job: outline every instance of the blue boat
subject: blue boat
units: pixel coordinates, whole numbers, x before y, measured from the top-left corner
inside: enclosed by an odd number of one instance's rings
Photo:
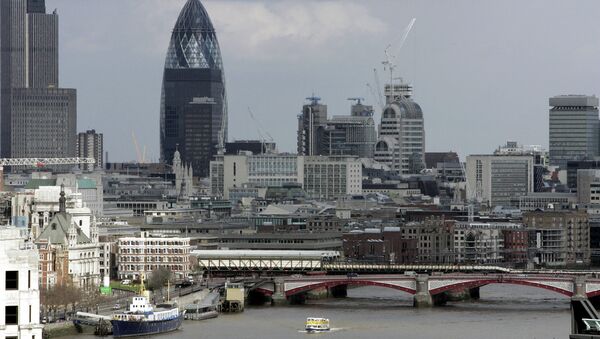
[[[145,297],[134,297],[129,311],[113,315],[113,319],[111,320],[113,335],[115,337],[139,336],[163,333],[177,330],[181,325],[185,311],[180,313],[178,307],[156,308],[149,304]]]

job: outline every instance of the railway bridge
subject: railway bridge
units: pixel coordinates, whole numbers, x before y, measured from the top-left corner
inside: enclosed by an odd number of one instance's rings
[[[378,286],[397,290],[414,296],[414,306],[419,307],[433,306],[443,293],[449,291],[470,291],[471,294],[478,295],[478,288],[490,284],[509,284],[531,286],[552,291],[568,297],[577,296],[587,298],[600,295],[600,279],[593,279],[582,276],[531,274],[453,274],[431,275],[405,275],[391,274],[361,275],[350,274],[346,275],[319,275],[276,277],[269,281],[264,281],[253,288],[257,291],[271,297],[274,303],[285,303],[293,296],[313,290],[326,288],[327,290],[344,289],[348,286]]]

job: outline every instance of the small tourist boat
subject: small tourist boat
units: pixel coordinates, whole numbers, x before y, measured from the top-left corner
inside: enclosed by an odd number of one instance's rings
[[[329,331],[330,329],[330,323],[329,319],[325,318],[318,318],[310,317],[306,319],[305,328],[306,332],[320,332]]]

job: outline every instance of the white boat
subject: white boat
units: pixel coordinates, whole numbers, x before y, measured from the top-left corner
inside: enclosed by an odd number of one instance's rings
[[[329,331],[330,329],[330,323],[329,319],[325,318],[318,318],[310,317],[306,319],[305,328],[306,332],[318,332]]]

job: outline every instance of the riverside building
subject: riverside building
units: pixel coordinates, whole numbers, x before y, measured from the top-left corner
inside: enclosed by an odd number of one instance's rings
[[[3,225],[0,229],[0,338],[42,338],[42,331],[43,327],[40,323],[40,296],[38,278],[38,266],[39,256],[36,247],[31,243],[25,241],[26,233],[21,229]]]

